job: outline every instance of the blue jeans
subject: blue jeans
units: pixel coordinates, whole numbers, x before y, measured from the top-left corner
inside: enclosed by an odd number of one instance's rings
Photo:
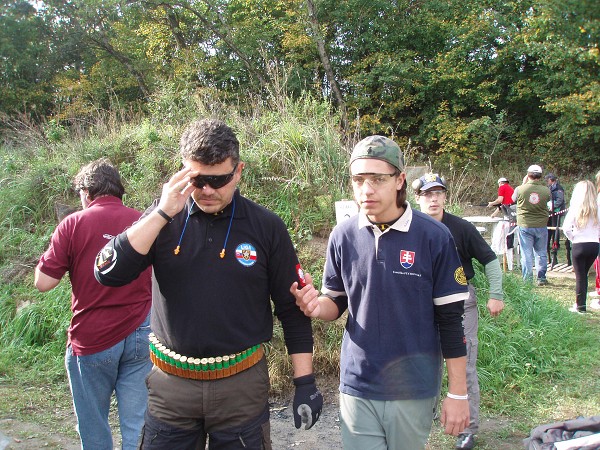
[[[71,346],[67,348],[65,360],[82,447],[86,450],[113,450],[113,441],[108,418],[112,393],[116,394],[122,440],[122,449],[127,450],[137,449],[147,404],[147,393],[145,378],[152,366],[149,357],[149,349],[148,336],[150,332],[150,315],[144,322],[129,336],[112,347],[92,355],[78,356],[73,354]]]
[[[533,280],[533,274],[534,252],[535,254],[535,262],[538,269],[537,280],[546,280],[547,262],[547,247],[548,233],[546,227],[535,228],[519,227],[519,238],[521,257],[522,275],[524,280]]]

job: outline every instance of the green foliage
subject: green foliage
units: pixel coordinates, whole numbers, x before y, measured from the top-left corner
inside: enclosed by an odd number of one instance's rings
[[[35,5],[16,0],[3,2],[6,13],[0,19],[0,49],[4,58],[0,68],[0,133],[15,118],[26,117],[48,124],[47,139],[54,144],[62,141],[61,126],[89,128],[105,111],[124,110],[128,117],[143,111],[152,118],[175,126],[201,114],[223,117],[222,111],[233,106],[250,115],[256,103],[270,104],[288,96],[298,100],[307,94],[335,104],[346,143],[368,134],[386,134],[401,142],[411,142],[425,159],[438,160],[440,164],[493,166],[507,161],[514,165],[527,166],[532,158],[546,167],[574,175],[595,169],[600,162],[596,149],[600,138],[598,20],[598,9],[593,1],[566,0],[486,1],[346,1],[318,0],[310,17],[306,3],[299,0],[226,0],[142,2],[49,0]]]
[[[479,267],[474,282],[478,292],[480,314],[479,333],[478,373],[482,392],[488,393],[482,399],[483,406],[498,415],[517,415],[526,417],[531,411],[531,398],[556,398],[557,393],[550,390],[562,385],[569,385],[576,373],[592,373],[596,368],[595,362],[600,355],[600,349],[591,343],[600,337],[594,323],[582,323],[581,317],[568,312],[565,306],[569,301],[561,302],[534,289],[531,284],[524,284],[517,274],[507,274],[504,278],[504,287],[506,307],[499,318],[491,318],[484,308],[488,298],[487,281]]]
[[[252,199],[276,211],[288,225],[293,238],[300,240],[311,236],[314,231],[328,230],[334,215],[333,206],[335,200],[342,198],[347,190],[347,157],[340,147],[338,133],[331,116],[328,104],[319,102],[308,96],[297,102],[286,99],[277,111],[263,110],[259,119],[251,122],[244,122],[244,126],[239,130],[243,161],[247,161],[241,186],[242,191]]]
[[[33,381],[41,377],[49,380],[64,380],[64,368],[63,357],[66,346],[66,332],[71,315],[70,306],[70,284],[62,281],[56,289],[48,294],[35,293],[32,285],[18,284],[4,284],[0,298],[0,340],[3,350],[0,354],[0,377],[16,377],[25,381]]]
[[[56,120],[53,119],[49,121],[44,130],[46,138],[50,143],[57,143],[61,141],[67,134],[67,129]]]
[[[535,63],[531,86],[532,90],[540,100],[542,109],[548,114],[547,119],[541,126],[543,133],[538,137],[537,144],[547,161],[552,161],[558,167],[575,172],[583,167],[592,171],[598,164],[597,144],[600,140],[600,113],[598,75],[600,64],[598,45],[600,34],[598,26],[599,10],[592,2],[545,0],[540,2],[540,7],[532,10],[525,20],[526,27],[519,39],[523,39],[523,46],[528,58]],[[577,160],[572,157],[576,152]]]
[[[485,308],[488,298],[487,282],[478,264],[474,281],[477,288],[479,305],[479,341],[478,370],[481,393],[481,415],[489,420],[489,424],[481,428],[477,445],[483,449],[516,448],[532,428],[541,424],[574,417],[594,415],[598,409],[598,399],[596,393],[600,387],[596,374],[597,368],[595,364],[600,352],[595,343],[600,336],[597,329],[598,317],[592,315],[586,319],[568,312],[567,307],[571,305],[575,286],[574,279],[552,278],[549,288],[535,288],[529,284],[523,284],[520,275],[509,273],[504,275],[505,309],[499,317],[491,318]],[[449,448],[455,443],[455,437],[443,435],[442,427],[434,427],[430,440],[430,448]],[[501,422],[507,423],[502,430],[496,431]]]
[[[64,199],[63,203],[73,202],[68,198],[73,196],[69,177],[63,165],[67,163],[66,159],[59,163],[53,159],[52,152],[42,146],[40,153],[34,156],[27,153],[11,150],[3,147],[0,158],[4,163],[0,168],[0,231],[0,241],[3,245],[3,251],[0,255],[0,265],[12,261],[17,257],[28,260],[34,258],[46,244],[53,226],[55,213],[55,202]]]
[[[48,29],[42,18],[37,15],[33,6],[25,1],[0,1],[2,12],[0,16],[0,54],[2,58],[0,64],[0,112],[11,114],[19,112],[26,112],[43,118],[50,111],[52,86],[51,81],[55,68],[48,67],[49,42]]]

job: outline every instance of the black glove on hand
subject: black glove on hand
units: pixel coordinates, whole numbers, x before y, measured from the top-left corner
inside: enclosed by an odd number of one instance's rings
[[[315,378],[314,374],[310,374],[293,379],[296,388],[293,403],[293,410],[295,426],[298,430],[303,422],[305,425],[304,429],[309,430],[317,421],[321,412],[323,404],[323,398],[315,383]]]

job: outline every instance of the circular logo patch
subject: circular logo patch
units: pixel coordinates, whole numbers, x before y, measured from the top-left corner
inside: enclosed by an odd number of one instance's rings
[[[529,200],[531,204],[537,204],[541,201],[540,200],[539,194],[534,192],[530,194]]]
[[[246,243],[242,243],[237,246],[235,252],[235,256],[238,262],[244,266],[249,267],[255,264],[257,259],[257,255],[256,250],[252,244]]]
[[[461,285],[467,285],[467,281],[466,276],[464,272],[462,265],[455,270],[454,277],[457,283]]]
[[[102,274],[107,274],[112,270],[116,263],[118,258],[117,251],[112,247],[108,247],[102,249],[96,257],[95,261],[95,265],[98,272]]]

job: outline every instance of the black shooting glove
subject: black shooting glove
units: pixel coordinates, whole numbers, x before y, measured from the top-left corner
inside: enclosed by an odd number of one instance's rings
[[[293,403],[293,410],[295,426],[298,430],[303,422],[305,425],[304,430],[310,429],[317,421],[321,412],[323,404],[323,398],[315,383],[315,378],[314,374],[309,374],[298,378],[294,378],[295,392]]]

